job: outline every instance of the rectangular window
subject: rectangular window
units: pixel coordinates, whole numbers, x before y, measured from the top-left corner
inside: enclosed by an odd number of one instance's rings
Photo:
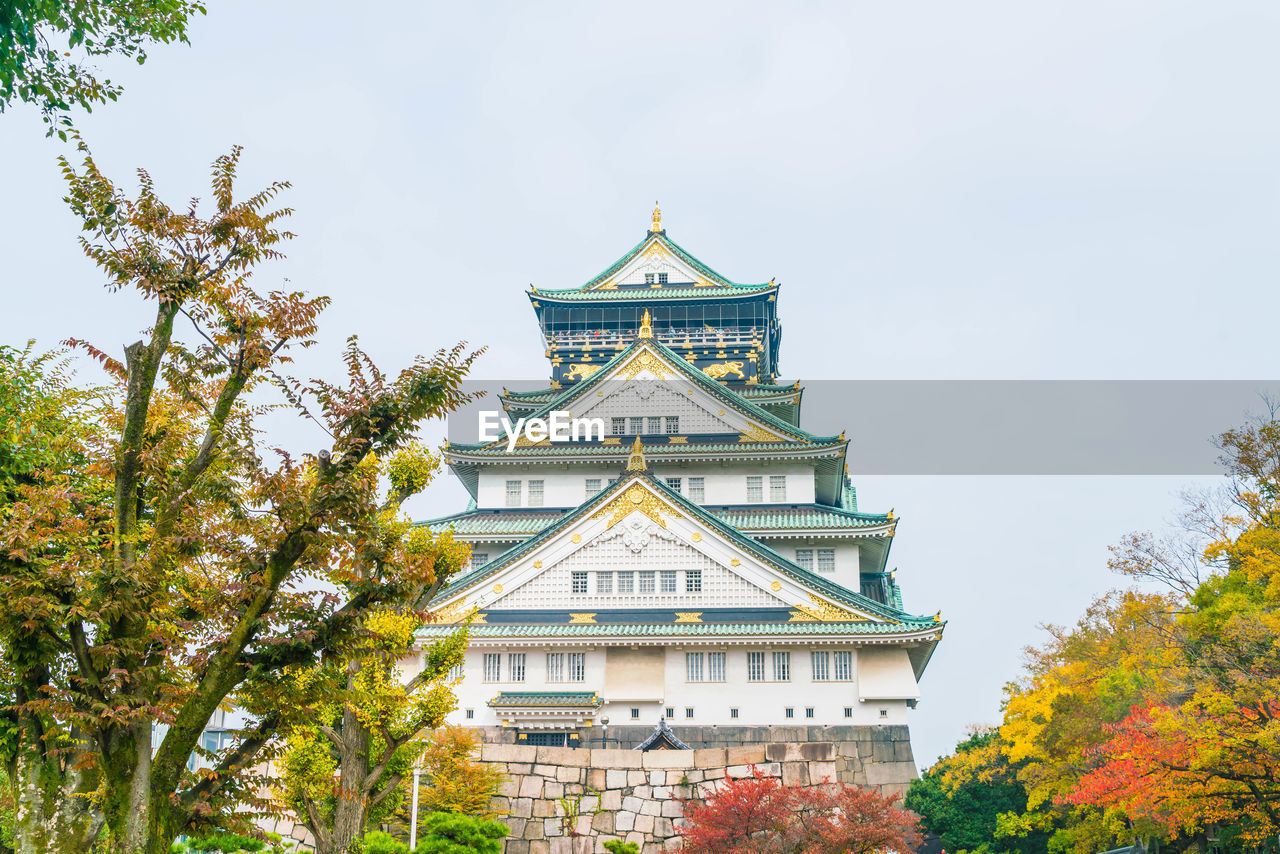
[[[815,681],[825,681],[829,680],[829,653],[825,651],[815,651],[811,653],[811,659],[812,679]]]
[[[602,482],[600,478],[587,478],[585,482],[585,498],[590,498],[600,491]]]
[[[730,719],[737,719],[739,716],[739,709],[735,707],[730,709]]]
[[[640,715],[640,709],[636,707],[632,707],[630,710],[630,717],[634,720],[639,719]]]
[[[644,418],[640,417],[630,417],[630,433],[635,434],[642,434],[644,431]]]
[[[665,416],[665,432],[668,434],[675,434],[679,432],[679,416]]]
[[[757,682],[764,681],[765,670],[764,657],[764,652],[747,652],[748,677],[748,681]]]
[[[612,594],[613,590],[613,572],[598,572],[596,575],[596,590],[597,594]]]
[[[585,680],[585,653],[568,653],[568,681],[573,682],[581,682]]]
[[[518,507],[521,505],[522,481],[518,480],[507,480],[506,485],[505,505],[509,507]]]
[[[879,710],[879,718],[884,719],[888,718],[888,710],[883,708]]]
[[[774,651],[772,655],[773,677],[774,681],[790,681],[790,653]]]
[[[611,431],[612,435],[623,435],[626,431],[626,419],[622,417],[613,417],[611,420]]]
[[[450,669],[448,679],[451,683],[462,679],[464,674],[463,665],[459,664]]]
[[[840,681],[850,681],[853,677],[853,656],[851,651],[839,651],[834,653],[834,679]]]
[[[586,571],[573,571],[571,574],[571,592],[575,594],[586,594],[588,591],[588,575]]]
[[[762,484],[763,480],[762,476],[749,476],[746,478],[747,484],[747,494],[746,498],[748,503],[761,503],[763,500],[763,488]]]
[[[704,653],[686,653],[686,681],[691,682],[700,682],[704,681]]]
[[[634,573],[630,571],[619,571],[617,574],[617,592],[620,594],[632,594],[634,591]]]
[[[669,274],[664,272],[665,273],[658,273],[658,284],[668,284],[668,278]]]
[[[685,577],[686,583],[686,592],[693,593],[700,593],[702,590],[702,579],[701,570],[688,570]]]
[[[835,553],[834,549],[817,549],[817,570],[821,573],[833,573],[835,570]]]
[[[769,479],[770,495],[770,501],[774,503],[781,503],[786,501],[786,475],[770,475]]]
[[[669,477],[665,479],[666,484],[674,490],[680,493],[682,485],[682,479],[678,477]]]
[[[813,549],[796,549],[795,553],[796,557],[796,564],[803,569],[811,571],[814,570]]]
[[[537,506],[543,506],[544,500],[544,480],[530,480],[528,484],[528,505],[532,507]]]
[[[714,682],[725,682],[725,662],[726,654],[722,652],[713,652],[707,654],[708,674],[708,680]]]
[[[674,719],[675,715],[674,708],[672,707],[665,707],[665,717],[668,719]]]
[[[691,707],[685,707],[685,719],[692,719],[694,716],[694,709]]]
[[[489,560],[489,553],[472,552],[470,564],[473,569],[485,565]]]
[[[658,434],[662,432],[662,421],[661,417],[653,416],[647,417],[647,433],[652,434]]]
[[[785,707],[785,717],[788,719],[794,719],[794,707]]]
[[[501,678],[501,655],[497,653],[485,653],[483,661],[483,677],[485,682],[498,682]]]
[[[466,719],[474,719],[475,715],[474,709],[465,709],[465,715]]]
[[[608,487],[613,487],[618,481],[617,477],[608,479],[607,484]]]
[[[644,276],[645,283],[650,285],[654,284],[655,278],[655,274],[651,273],[645,273]]]
[[[705,477],[690,477],[688,480],[688,492],[687,497],[692,501],[696,503],[702,503],[705,499]]]
[[[564,653],[546,653],[546,660],[547,682],[560,682],[564,681]]]
[[[675,593],[677,589],[677,572],[673,570],[665,570],[660,572],[660,589],[662,593]]]
[[[508,665],[510,682],[525,682],[525,653],[511,653],[508,657]]]
[[[853,707],[844,707],[844,718],[853,718]]]
[[[814,707],[806,707],[805,711],[805,715],[806,719],[813,719],[815,716],[815,711]]]
[[[651,594],[655,592],[655,571],[638,571],[638,592],[641,594]]]

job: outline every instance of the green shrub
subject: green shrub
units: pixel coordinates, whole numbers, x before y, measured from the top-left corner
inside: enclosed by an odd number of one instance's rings
[[[634,842],[628,842],[620,840],[610,840],[603,843],[604,848],[612,854],[639,854],[639,845]]]
[[[427,815],[421,825],[422,836],[418,841],[414,854],[500,854],[503,850],[503,841],[510,831],[509,827],[501,822],[464,815],[435,812]]]
[[[407,844],[382,831],[372,831],[365,834],[363,838],[363,854],[408,854],[408,848]]]
[[[188,852],[221,852],[221,854],[240,854],[245,851],[252,854],[263,851],[266,847],[266,843],[259,839],[232,833],[215,833],[203,838],[190,840],[188,844]]]

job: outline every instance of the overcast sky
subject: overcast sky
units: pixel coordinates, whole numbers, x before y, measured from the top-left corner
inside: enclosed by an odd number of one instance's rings
[[[103,167],[120,178],[145,165],[172,203],[207,191],[208,162],[237,142],[246,146],[242,188],[288,178],[297,239],[262,279],[333,296],[320,345],[299,371],[334,376],[343,338],[354,332],[388,369],[461,338],[489,348],[476,373],[494,380],[539,379],[548,372],[524,288],[578,286],[642,238],[656,198],[671,237],[736,281],[781,280],[782,370],[787,379],[1267,379],[1276,377],[1278,128],[1280,7],[1272,3],[909,3],[377,4],[216,2],[191,28],[191,45],[157,49],[147,66],[111,66],[127,93],[81,123]],[[1117,582],[1106,573],[1106,546],[1129,530],[1158,528],[1177,511],[1176,492],[1202,477],[856,477],[863,510],[896,509],[902,520],[892,558],[911,611],[944,614],[950,626],[923,682],[924,699],[911,721],[922,766],[955,743],[970,722],[998,720],[1001,684],[1016,676],[1022,646],[1040,641],[1039,622],[1071,622],[1093,596]],[[64,206],[55,158],[65,147],[46,139],[35,112],[18,108],[0,118],[0,342],[86,338],[116,352],[147,324],[148,312],[130,294],[109,295],[74,243],[79,230]],[[450,477],[414,506],[421,517],[460,509],[466,496]],[[306,446],[314,437],[281,422],[279,438]],[[1221,412],[1223,430],[1245,413]]]

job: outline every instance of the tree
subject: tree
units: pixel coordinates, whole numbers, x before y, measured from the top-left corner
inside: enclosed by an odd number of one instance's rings
[[[504,840],[511,829],[505,824],[494,820],[465,815],[442,813],[433,813],[426,816],[421,827],[422,835],[415,850],[421,854],[501,854]]]
[[[752,766],[751,777],[735,780],[729,777],[704,803],[685,801],[685,824],[680,831],[689,854],[830,854],[909,851],[919,844],[918,818],[895,806],[898,795],[885,796],[872,789],[837,783],[810,787],[784,786],[777,778],[765,776]]]
[[[0,113],[19,101],[35,105],[40,111],[50,134],[57,133],[65,140],[71,123],[68,113],[76,107],[91,111],[94,105],[116,100],[122,88],[97,74],[88,63],[93,57],[122,56],[144,64],[149,45],[187,41],[187,23],[194,14],[205,14],[205,4],[191,0],[9,0],[0,6]]]
[[[385,533],[378,487],[379,459],[413,470],[412,434],[421,420],[446,414],[468,397],[458,388],[476,354],[445,349],[388,378],[350,340],[344,382],[297,381],[281,375],[294,349],[311,346],[326,298],[252,288],[253,267],[282,257],[277,246],[292,236],[279,225],[290,210],[270,207],[287,185],[279,182],[243,200],[233,194],[239,149],[213,163],[213,211],[173,210],[160,199],[145,171],[137,198],[128,198],[103,174],[81,142],[82,166],[62,161],[70,208],[84,223],[83,251],[107,274],[112,290],[131,288],[152,305],[155,317],[144,339],[125,348],[123,362],[83,342],[72,342],[100,360],[110,378],[99,405],[70,410],[92,420],[54,448],[19,446],[28,469],[3,496],[0,564],[0,676],[9,695],[4,750],[18,788],[18,850],[81,853],[107,824],[112,850],[121,854],[161,854],[178,834],[226,821],[224,803],[252,792],[244,774],[288,719],[289,705],[262,703],[237,743],[216,755],[213,768],[194,775],[185,766],[211,713],[236,693],[253,699],[293,690],[288,668],[304,668],[360,639],[373,613],[427,596],[455,565]],[[326,448],[299,456],[265,445],[257,420],[273,387],[300,416],[312,419],[331,437]],[[424,481],[411,477],[390,486],[393,496],[420,488]],[[179,334],[179,321],[193,329],[189,344]],[[69,394],[49,379],[47,395]]]
[[[494,765],[482,762],[473,758],[480,742],[474,731],[458,725],[448,725],[434,731],[422,752],[421,765],[423,772],[420,793],[420,806],[424,811],[470,815],[482,818],[497,818],[501,814],[493,808],[493,798],[498,795],[504,776]]]

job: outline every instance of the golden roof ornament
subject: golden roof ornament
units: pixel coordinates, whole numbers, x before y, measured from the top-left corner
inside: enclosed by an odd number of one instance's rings
[[[650,311],[646,308],[643,315],[638,333],[638,338],[643,339],[653,338],[653,332]]]
[[[647,465],[639,436],[637,435],[627,464],[626,471],[630,472],[635,471],[647,471]]]
[[[661,211],[658,202],[655,201],[655,207],[652,214],[652,219],[650,231],[653,233],[658,233],[663,231],[661,216]]]

